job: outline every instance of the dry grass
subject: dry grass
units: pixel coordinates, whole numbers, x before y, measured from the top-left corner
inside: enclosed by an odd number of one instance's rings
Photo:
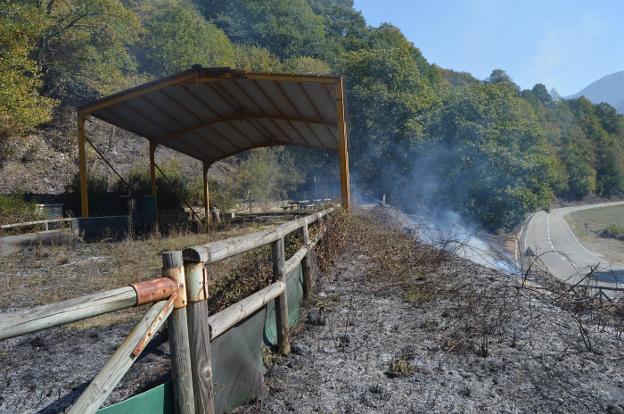
[[[610,225],[624,226],[624,205],[615,205],[588,209],[574,212],[565,216],[566,220],[576,235],[587,248],[602,255],[608,260],[617,263],[624,264],[623,254],[624,250],[624,241],[619,240],[612,238],[601,237],[600,232]]]
[[[52,244],[39,244],[12,256],[3,258],[3,265],[0,269],[0,285],[7,292],[15,292],[11,295],[1,295],[0,300],[0,309],[19,308],[51,303],[104,290],[122,287],[134,282],[152,278],[160,274],[161,262],[161,252],[169,250],[178,250],[190,246],[255,231],[264,228],[252,224],[207,234],[197,234],[184,229],[173,231],[166,236],[156,233],[140,239],[128,239],[117,242],[80,243],[70,239]],[[136,319],[144,313],[143,309],[131,309],[102,316],[72,325],[81,328],[92,326],[112,324]],[[215,281],[229,271],[230,266],[221,266],[213,275]]]
[[[80,243],[70,239],[50,245],[38,244],[9,258],[3,258],[4,264],[0,270],[0,285],[8,292],[17,292],[13,295],[3,295],[0,299],[0,309],[25,307],[56,302],[70,298],[125,286],[132,283],[157,277],[160,273],[162,251],[175,250],[273,227],[273,225],[251,223],[205,234],[195,233],[183,228],[170,231],[166,236],[159,233],[154,233],[146,237],[115,242]],[[271,249],[268,245],[208,266],[210,289],[209,305],[212,312],[218,312],[272,282]],[[140,308],[104,315],[71,325],[76,328],[108,325],[139,319],[145,310]],[[285,238],[286,258],[290,257],[303,243],[302,231],[296,231]],[[311,238],[317,237],[319,226],[315,224],[310,227]]]

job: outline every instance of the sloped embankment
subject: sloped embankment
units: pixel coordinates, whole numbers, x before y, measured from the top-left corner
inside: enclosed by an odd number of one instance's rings
[[[344,250],[319,283],[304,328],[292,340],[294,353],[277,361],[268,371],[266,398],[244,408],[244,412],[545,412],[624,412],[624,349],[620,338],[622,325],[617,306],[602,303],[568,292],[556,284],[549,290],[523,288],[509,277],[458,258],[450,252],[430,248],[410,238],[397,226],[396,215],[386,212],[359,213],[348,219],[342,234],[336,233]]]

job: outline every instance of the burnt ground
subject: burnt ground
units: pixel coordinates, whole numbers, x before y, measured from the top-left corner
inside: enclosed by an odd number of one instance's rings
[[[342,412],[346,413],[389,412],[524,413],[528,412],[579,413],[624,413],[624,348],[621,339],[621,319],[613,306],[573,295],[555,284],[545,290],[523,288],[514,280],[502,274],[449,255],[438,262],[426,259],[438,255],[429,248],[406,240],[399,231],[355,219],[354,226],[362,227],[346,244],[346,251],[338,258],[317,287],[317,297],[312,301],[305,327],[292,338],[293,354],[280,359],[268,369],[266,397],[241,409],[243,413],[272,412]]]
[[[70,239],[50,245],[39,244],[10,256],[0,258],[0,284],[4,292],[0,297],[0,314],[16,310],[125,286],[136,281],[150,279],[160,274],[161,252],[233,236],[265,228],[252,223],[228,228],[208,234],[197,234],[182,230],[174,232],[166,236],[156,234],[136,240],[108,241],[85,243]],[[0,413],[62,413],[81,393],[147,310],[145,306],[120,311],[0,342]],[[161,332],[149,345],[110,396],[104,406],[120,401],[165,381],[169,374],[169,349],[165,333]],[[211,269],[212,293],[215,297],[215,307],[223,308],[245,296],[258,287],[258,281],[253,277],[245,283],[237,283],[238,290],[229,288],[229,283],[240,274],[249,273],[248,266],[257,270],[259,258],[242,255],[219,263]]]
[[[268,357],[269,365],[264,398],[239,410],[245,413],[276,412],[624,412],[624,355],[621,339],[622,325],[618,307],[572,294],[555,284],[545,289],[522,288],[515,279],[455,257],[452,252],[420,244],[397,226],[396,217],[386,211],[331,218],[327,242],[319,250],[322,273],[305,322],[292,338],[293,353],[286,357]],[[136,309],[114,318],[103,317],[0,342],[0,413],[32,412],[55,413],[70,405],[121,342],[145,309]],[[140,264],[140,242],[127,241],[125,245],[95,244],[56,248],[47,253],[34,250],[3,264],[0,283],[18,294],[14,297],[2,296],[3,310],[46,302],[46,291],[56,300],[91,292],[93,285],[106,289],[158,269],[157,260]],[[168,344],[160,333],[115,390],[106,404],[121,400],[167,379],[169,365]],[[148,240],[152,254],[191,240]]]
[[[120,323],[114,325],[95,327],[85,329],[55,328],[41,332],[0,342],[0,413],[55,413],[62,412],[74,402],[132,329],[133,323]],[[161,332],[150,344],[112,393],[105,405],[122,400],[161,383],[169,378],[169,348],[164,336]]]

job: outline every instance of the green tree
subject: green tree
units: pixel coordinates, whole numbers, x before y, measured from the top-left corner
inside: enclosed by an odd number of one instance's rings
[[[426,144],[425,150],[435,149],[433,158],[424,166],[430,170],[420,172],[436,176],[436,185],[432,188],[429,197],[441,205],[449,206],[491,229],[503,227],[509,228],[520,222],[526,213],[540,207],[547,206],[554,195],[552,189],[559,178],[559,166],[542,130],[529,105],[517,96],[516,91],[504,82],[486,82],[481,84],[474,84],[454,90],[445,100],[439,112],[434,117],[428,134],[435,140]]]
[[[239,69],[250,71],[268,72],[275,71],[279,71],[283,70],[281,61],[267,49],[254,46],[244,45],[239,45],[235,48],[234,55],[234,66]]]
[[[239,162],[233,183],[239,198],[247,202],[251,206],[253,202],[283,199],[292,190],[302,183],[303,179],[301,172],[297,169],[291,156],[281,148],[260,148],[252,150]]]
[[[336,63],[339,59],[339,55],[345,51],[354,51],[367,47],[366,39],[369,33],[369,29],[364,18],[360,12],[354,9],[353,0],[307,0],[314,12],[323,19],[323,27],[325,32],[324,51],[322,54],[328,62]]]
[[[324,37],[323,19],[315,14],[306,0],[210,0],[197,3],[207,19],[223,29],[230,39],[235,43],[259,46],[267,49],[272,53],[282,58],[297,56],[323,57]]]
[[[57,102],[41,95],[39,91],[43,84],[36,61],[31,58],[34,50],[34,43],[43,23],[34,7],[10,2],[3,2],[0,13],[0,161],[7,153],[6,146],[9,135],[18,135],[40,124],[50,120],[51,112]]]
[[[211,23],[207,22],[201,14],[192,6],[185,2],[171,1],[159,1],[145,11],[144,32],[140,46],[135,49],[142,63],[142,69],[158,77],[166,76],[188,68],[195,64],[200,64],[207,67],[216,66],[232,66],[235,61],[235,48],[223,31]]]
[[[306,73],[323,74],[327,74],[331,72],[329,65],[325,62],[321,60],[309,57],[296,57],[286,60],[283,64],[283,66],[286,71],[292,73]]]
[[[550,103],[553,101],[552,98],[546,88],[543,84],[540,83],[533,86],[532,91],[539,101],[543,104]]]
[[[439,99],[434,92],[429,80],[421,73],[418,63],[414,58],[415,51],[407,44],[403,42],[403,47],[370,49],[344,53],[338,71],[350,74],[346,79],[347,95],[349,107],[348,120],[350,129],[351,161],[360,181],[375,190],[385,187],[391,176],[402,182],[409,178],[408,172],[413,162],[412,157],[418,142],[422,139],[426,124],[427,113],[439,104]]]
[[[44,80],[43,92],[47,95],[61,99],[66,103],[80,103],[103,94],[111,93],[131,84],[136,68],[134,60],[128,50],[128,46],[137,40],[140,29],[138,17],[119,0],[72,0],[58,1],[54,0],[36,1],[22,1],[36,9],[38,20],[42,22],[39,27],[33,52],[33,56]]]

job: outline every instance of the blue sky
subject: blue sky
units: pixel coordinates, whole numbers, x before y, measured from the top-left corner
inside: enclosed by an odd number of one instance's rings
[[[448,68],[469,72],[481,79],[487,77],[494,68],[504,69],[522,88],[530,88],[536,83],[545,83],[548,88],[554,87],[564,96],[572,94],[605,75],[624,70],[624,0],[515,0],[418,0],[355,0],[355,8],[362,11],[368,23],[377,26],[385,21],[399,27],[409,40],[420,49],[429,62]]]

